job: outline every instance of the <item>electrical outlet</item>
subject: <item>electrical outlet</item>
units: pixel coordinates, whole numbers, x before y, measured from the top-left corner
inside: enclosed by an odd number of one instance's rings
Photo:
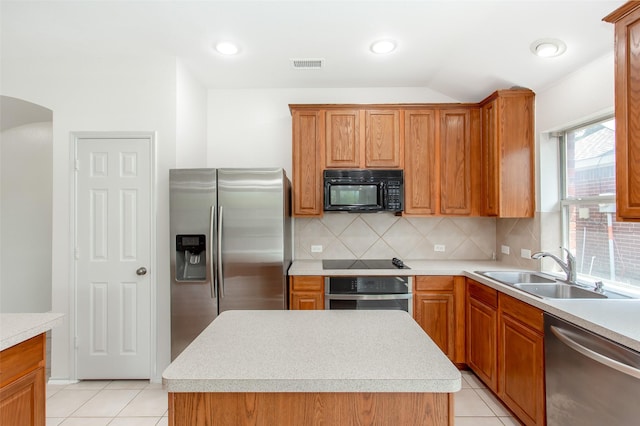
[[[510,253],[510,247],[506,245],[502,245],[501,248],[501,253],[507,255],[511,254]]]
[[[527,249],[521,249],[521,257],[526,259],[530,259],[531,257],[531,250]]]
[[[321,245],[312,245],[311,248],[311,252],[314,253],[322,253],[323,251],[323,246]]]
[[[436,244],[435,246],[434,244],[434,251],[437,252],[445,252],[445,245]]]

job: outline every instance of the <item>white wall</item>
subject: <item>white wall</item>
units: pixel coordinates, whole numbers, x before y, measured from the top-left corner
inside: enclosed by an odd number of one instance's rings
[[[548,132],[564,129],[612,113],[614,108],[614,58],[612,52],[588,64],[579,70],[567,76],[556,84],[538,93],[536,97],[536,134],[538,138],[538,182],[539,186],[537,203],[538,211],[545,212],[557,211],[559,207],[558,202],[560,196],[558,180],[559,163],[557,138],[549,137]]]
[[[157,131],[157,244],[156,263],[158,355],[156,362],[157,378],[169,361],[170,331],[169,299],[168,170],[179,162],[184,166],[199,166],[203,164],[197,155],[205,156],[196,140],[202,135],[202,125],[195,116],[184,116],[202,104],[197,85],[181,69],[174,58],[162,57],[110,60],[99,60],[64,58],[3,58],[0,71],[2,94],[30,101],[53,109],[53,209],[52,310],[67,313],[65,324],[53,330],[52,377],[61,379],[73,377],[72,352],[73,318],[69,316],[73,300],[71,288],[73,243],[69,240],[71,225],[71,187],[70,134],[76,131]],[[425,88],[330,88],[319,89],[209,90],[207,94],[207,120],[206,167],[284,167],[291,177],[291,125],[288,103],[376,103],[453,102],[457,101]],[[552,130],[585,117],[600,113],[613,107],[613,57],[609,55],[573,74],[557,85],[537,94],[537,132]],[[544,154],[538,175],[544,176],[558,165],[547,159],[547,151],[554,151],[542,142],[539,153]],[[189,149],[184,151],[175,141],[178,136],[189,140]],[[539,209],[547,209],[547,200],[538,203]],[[541,183],[546,190],[547,181]]]
[[[72,342],[74,318],[70,315],[73,301],[72,282],[72,261],[73,245],[70,239],[72,170],[70,158],[71,131],[157,131],[157,250],[156,257],[157,271],[150,271],[156,278],[157,297],[158,355],[155,366],[157,379],[170,360],[169,271],[168,200],[168,169],[175,166],[176,141],[176,59],[169,57],[150,57],[110,59],[70,58],[3,58],[1,65],[0,84],[2,94],[26,100],[45,106],[53,111],[53,208],[52,311],[67,313],[65,323],[53,330],[52,349],[52,379],[66,379],[74,377],[72,358],[73,351]]]
[[[52,187],[51,183],[52,169],[52,122],[41,122],[28,124],[3,130],[1,134],[0,157],[1,161],[0,172],[1,234],[0,267],[0,312],[48,312],[51,308]]]
[[[521,268],[536,268],[541,262],[524,261],[517,255],[522,247],[533,251],[546,250],[560,255],[558,247],[562,245],[562,236],[560,200],[560,163],[558,139],[550,136],[549,132],[561,130],[613,113],[614,105],[614,59],[612,53],[597,59],[548,88],[538,91],[536,98],[536,198],[536,217],[532,219],[521,219],[515,222],[503,219],[498,220],[497,248],[503,244],[511,246],[512,257],[499,255],[498,259]],[[541,265],[543,270],[557,270],[556,262],[546,258]],[[513,241],[518,241],[514,246]]]
[[[458,101],[426,88],[337,88],[315,89],[259,89],[237,90],[208,90],[208,145],[207,166],[212,167],[282,167],[286,169],[288,177],[292,177],[291,117],[288,104],[332,103],[442,103]]]
[[[206,167],[207,155],[207,91],[203,85],[193,77],[191,73],[179,60],[176,65],[176,161],[175,168],[197,168]]]

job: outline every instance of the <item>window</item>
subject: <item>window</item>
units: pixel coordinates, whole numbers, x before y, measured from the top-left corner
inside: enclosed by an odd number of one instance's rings
[[[563,171],[564,182],[562,206],[563,212],[563,234],[564,244],[576,257],[577,273],[584,278],[640,287],[640,223],[616,222],[615,206],[615,123],[613,117],[564,131],[562,139]]]

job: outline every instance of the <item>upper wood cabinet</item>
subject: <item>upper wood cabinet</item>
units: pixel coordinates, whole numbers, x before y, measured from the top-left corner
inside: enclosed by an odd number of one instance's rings
[[[357,168],[361,165],[360,144],[360,112],[356,109],[351,110],[331,110],[325,112],[326,130],[326,162],[325,164],[327,168]]]
[[[330,109],[325,111],[326,129],[326,139],[325,168],[398,168],[402,167],[400,132],[400,111],[396,109],[381,110],[368,108],[366,109]]]
[[[478,205],[479,171],[477,165],[479,161],[479,111],[477,106],[451,109],[405,110],[405,135],[404,139],[405,153],[405,214],[410,215],[469,215],[478,214]]]
[[[438,213],[439,179],[439,149],[437,128],[439,124],[439,111],[435,109],[427,110],[405,110],[405,167],[404,171],[405,179],[405,205],[404,212],[409,215],[433,215]]]
[[[640,220],[640,157],[640,77],[640,10],[640,2],[634,1],[629,1],[606,17],[605,21],[615,24],[615,110],[616,132],[616,183],[617,215],[619,220],[629,220],[636,221]]]
[[[477,135],[479,128],[479,113],[477,108],[465,108],[461,109],[442,110],[440,114],[440,164],[441,190],[440,197],[441,203],[440,210],[441,214],[468,215],[478,212],[473,203],[472,194],[472,184],[474,180],[472,164],[476,166],[478,162],[476,149],[478,145]]]
[[[535,210],[534,104],[534,93],[527,89],[499,90],[481,102],[481,142],[482,148],[481,159],[482,171],[481,182],[482,190],[481,215],[486,216],[511,217],[533,217]]]
[[[292,110],[292,117],[293,145],[292,149],[293,157],[292,206],[293,216],[321,216],[323,211],[323,187],[322,168],[324,153],[322,136],[323,118],[320,110],[308,109]]]
[[[323,169],[356,169],[365,168],[404,169],[405,203],[404,214],[417,216],[440,215],[522,217],[533,217],[534,207],[533,91],[525,89],[498,91],[479,104],[452,104],[290,105],[293,122],[293,215],[299,217],[320,217],[323,213]]]
[[[384,110],[369,109],[364,111],[365,115],[365,131],[364,168],[401,168],[403,164],[402,152],[403,148],[400,137],[400,110],[396,109]]]

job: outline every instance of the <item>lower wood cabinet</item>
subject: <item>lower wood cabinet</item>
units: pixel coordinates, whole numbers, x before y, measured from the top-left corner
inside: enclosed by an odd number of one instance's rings
[[[23,426],[45,425],[45,333],[8,348],[0,353],[0,425]]]
[[[292,276],[290,283],[290,296],[289,305],[291,310],[320,310],[324,309],[324,278],[321,276]]]
[[[453,363],[465,363],[464,326],[464,301],[465,281],[464,277],[444,276],[419,276],[415,278],[414,295],[414,317],[417,322]]]
[[[543,311],[504,294],[499,294],[499,300],[500,313],[498,334],[500,338],[498,346],[499,375],[498,395],[502,400],[517,416],[526,425],[545,425],[544,348],[544,340]]]
[[[543,311],[475,281],[467,279],[467,364],[477,375],[525,425],[545,425],[545,410]]]
[[[486,385],[490,389],[497,393],[498,385],[497,346],[498,316],[498,296],[497,291],[472,280],[467,280],[466,336],[467,364]]]

